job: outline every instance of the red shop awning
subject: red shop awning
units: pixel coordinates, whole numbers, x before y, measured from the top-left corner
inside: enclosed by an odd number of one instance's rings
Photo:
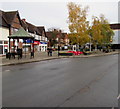
[[[39,45],[41,43],[38,41],[34,41],[34,45]]]

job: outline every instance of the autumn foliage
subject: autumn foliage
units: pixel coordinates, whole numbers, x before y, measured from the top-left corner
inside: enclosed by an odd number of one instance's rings
[[[88,6],[84,8],[83,8],[79,5],[72,2],[70,2],[70,4],[69,2],[67,6],[68,8],[68,27],[70,32],[69,36],[71,44],[76,44],[83,45],[90,42],[90,39],[94,45],[98,44],[103,45],[101,44],[106,44],[111,43],[112,37],[114,34],[107,20],[108,19],[105,19],[104,15],[101,15],[100,18],[94,16],[92,19],[92,25],[89,24],[89,21],[87,21],[87,15],[89,7]]]

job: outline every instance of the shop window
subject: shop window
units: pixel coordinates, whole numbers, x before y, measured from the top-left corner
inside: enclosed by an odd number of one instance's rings
[[[0,41],[0,44],[3,44],[3,41]]]
[[[3,47],[4,46],[0,45],[0,54],[3,54]]]
[[[8,51],[8,49],[4,49],[4,50],[5,55]]]
[[[8,41],[4,41],[4,44],[8,44]]]

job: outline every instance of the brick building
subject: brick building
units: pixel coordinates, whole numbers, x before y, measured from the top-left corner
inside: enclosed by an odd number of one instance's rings
[[[2,33],[0,39],[0,54],[4,54],[3,55],[7,52],[9,47],[8,46],[8,36],[12,34],[17,31],[18,31],[18,30],[21,26],[22,25],[18,11],[5,12],[0,10],[0,15],[2,23],[1,21],[0,24],[0,32]],[[12,39],[10,44],[11,46],[12,48]],[[15,43],[16,45],[16,40]]]
[[[5,12],[1,10],[0,11],[0,34],[1,32],[0,41],[0,55],[5,55],[9,50],[8,51],[9,47],[8,36],[11,35],[17,31],[18,31],[19,28],[22,27],[31,35],[34,36],[35,40],[34,44],[35,46],[35,50],[38,51],[45,51],[47,48],[47,39],[45,31],[45,29],[42,25],[42,27],[38,27],[32,24],[25,21],[25,19],[23,20],[21,20],[20,16],[18,11],[15,11]],[[18,46],[17,44],[17,40],[15,40],[15,45],[16,47],[19,46],[19,48],[23,48],[23,52],[24,50],[24,41],[21,39],[19,42]],[[29,52],[29,48],[30,44],[29,40],[27,40],[27,49]],[[13,44],[13,40],[12,39],[10,43],[11,47],[10,49],[12,49]]]
[[[35,50],[36,51],[46,51],[47,49],[47,38],[44,26],[40,26],[38,27],[30,23],[29,23],[24,19],[20,20],[22,21],[22,25],[25,30],[32,36],[35,38],[34,44]],[[27,43],[27,47],[29,52],[30,44],[28,39]]]
[[[46,32],[46,34],[48,38],[49,42],[48,41],[49,45],[48,43],[49,46],[53,46],[53,44],[50,43],[53,43],[54,40],[54,46],[56,48],[58,48],[58,44],[60,47],[69,46],[69,39],[67,33],[62,33],[61,31],[57,32],[55,32],[57,30],[52,31],[54,32],[49,31],[50,32]]]

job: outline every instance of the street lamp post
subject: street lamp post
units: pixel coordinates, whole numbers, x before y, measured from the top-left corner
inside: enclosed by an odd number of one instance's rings
[[[90,42],[89,46],[90,44],[90,53],[92,51],[91,48],[92,36],[92,30],[90,26],[89,31]]]
[[[58,45],[58,55],[59,57],[59,53],[60,47],[58,43]]]
[[[59,57],[60,46],[61,42],[60,44],[60,38],[58,38],[58,55]]]
[[[91,51],[91,35],[90,37],[90,53]]]

